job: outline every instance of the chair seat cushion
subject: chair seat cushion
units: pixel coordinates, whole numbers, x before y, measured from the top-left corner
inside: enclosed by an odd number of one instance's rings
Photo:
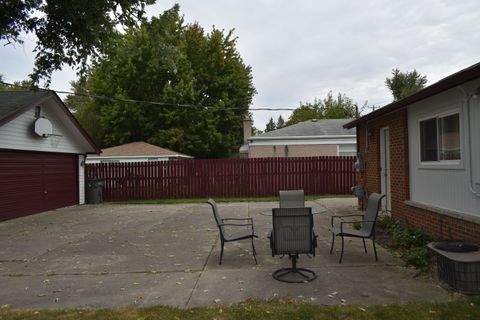
[[[367,231],[366,231],[362,229],[357,230],[353,229],[343,229],[343,234],[341,231],[339,227],[334,227],[332,230],[336,237],[341,235],[345,236],[360,237],[365,238],[370,236]]]
[[[247,229],[243,230],[231,233],[227,231],[225,234],[225,240],[228,241],[233,241],[251,238],[254,237],[254,234],[251,229]]]

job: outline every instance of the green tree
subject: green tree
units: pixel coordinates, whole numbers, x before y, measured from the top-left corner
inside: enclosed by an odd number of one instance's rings
[[[354,118],[356,115],[356,109],[352,99],[339,92],[336,99],[333,98],[332,90],[327,95],[322,101],[321,108],[321,118],[326,119],[335,119]]]
[[[175,6],[158,17],[135,28],[128,29],[125,35],[115,38],[116,45],[110,50],[107,58],[95,63],[86,81],[86,89],[92,95],[134,100],[159,102],[157,104],[124,102],[110,99],[93,99],[92,104],[87,104],[88,117],[78,110],[82,124],[94,114],[98,118],[97,125],[102,127],[103,136],[100,145],[109,146],[136,141],[146,141],[200,158],[215,157],[225,157],[237,151],[243,141],[242,126],[255,91],[252,83],[251,68],[245,65],[236,49],[236,38],[231,31],[226,33],[215,28],[208,34],[197,24],[185,24],[183,17],[179,13],[179,5]]]
[[[266,125],[265,132],[269,132],[275,130],[276,130],[276,124],[273,119],[272,116],[269,121]]]
[[[424,88],[427,82],[427,77],[423,76],[414,69],[412,72],[402,72],[397,68],[392,69],[392,75],[389,79],[387,76],[385,83],[392,93],[395,102],[396,101],[402,99]]]
[[[31,88],[33,88],[33,84],[31,80],[27,79],[28,80],[17,81],[13,81],[12,85],[8,85],[1,83],[0,84],[0,91],[19,91],[28,90]],[[0,75],[0,82],[4,82],[4,78],[3,75]]]
[[[278,118],[276,125],[276,128],[279,129],[285,127],[285,122],[282,116],[280,115]]]
[[[52,71],[61,70],[62,64],[77,66],[80,72],[84,72],[89,58],[95,58],[104,54],[109,44],[111,34],[116,32],[118,26],[129,27],[134,26],[143,19],[145,5],[153,4],[156,0],[98,0],[93,2],[89,0],[68,0],[62,1],[30,0],[5,0],[0,2],[0,40],[8,44],[22,43],[22,33],[34,33],[38,39],[35,48],[36,55],[34,71],[31,77],[35,85],[41,79],[45,79],[48,86]]]
[[[356,118],[356,105],[351,98],[348,97],[344,94],[338,93],[336,100],[333,96],[332,91],[329,91],[326,97],[322,99],[315,98],[312,103],[300,103],[300,107],[294,110],[285,125],[292,125],[301,122],[313,119],[331,119]],[[364,106],[366,106],[366,101]]]

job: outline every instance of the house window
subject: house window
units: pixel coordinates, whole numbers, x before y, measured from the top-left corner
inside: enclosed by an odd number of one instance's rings
[[[356,156],[357,152],[356,148],[356,144],[339,144],[337,148],[337,155],[340,156]]]
[[[420,146],[421,162],[427,162],[440,161],[461,160],[460,131],[459,113],[455,113],[446,116],[430,118],[422,121],[420,121]]]

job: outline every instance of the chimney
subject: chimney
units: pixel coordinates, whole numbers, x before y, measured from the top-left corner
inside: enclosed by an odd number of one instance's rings
[[[244,144],[246,144],[248,143],[248,139],[252,136],[252,124],[253,122],[251,118],[247,116],[243,121],[243,128]]]

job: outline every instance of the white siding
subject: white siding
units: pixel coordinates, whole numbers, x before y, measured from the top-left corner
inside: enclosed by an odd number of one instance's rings
[[[471,112],[471,118],[467,118],[467,106],[464,93],[460,88],[455,88],[411,105],[408,110],[409,148],[410,194],[410,200],[471,215],[480,216],[480,198],[475,196],[469,189],[470,169],[468,141],[469,123],[473,125],[472,143],[473,167],[476,182],[480,183],[480,99],[470,98]],[[419,119],[455,110],[460,111],[461,153],[461,160],[459,164],[451,166],[432,165],[426,166],[420,163],[419,150]],[[470,93],[480,85],[480,81],[475,81],[461,87]],[[480,189],[480,184],[476,188]]]
[[[50,120],[53,126],[53,133],[57,135],[46,138],[39,137],[33,133],[33,124],[35,120],[35,107],[2,126],[0,126],[0,148],[10,149],[48,152],[71,153],[83,154],[92,148],[88,146],[82,141],[84,137],[78,138],[79,132],[59,107],[55,105],[53,101],[49,101],[41,106],[41,115]]]
[[[78,166],[79,179],[78,177],[79,185],[79,204],[85,204],[85,174],[84,167],[85,169],[85,164],[84,159],[85,161],[85,156],[83,155],[78,155]]]
[[[189,159],[191,158],[168,156],[170,157],[154,156],[106,156],[104,157],[92,155],[87,155],[86,163],[88,164],[109,163],[107,162],[120,163],[146,162],[157,161],[167,161],[170,159],[176,159],[180,160],[185,159]]]

